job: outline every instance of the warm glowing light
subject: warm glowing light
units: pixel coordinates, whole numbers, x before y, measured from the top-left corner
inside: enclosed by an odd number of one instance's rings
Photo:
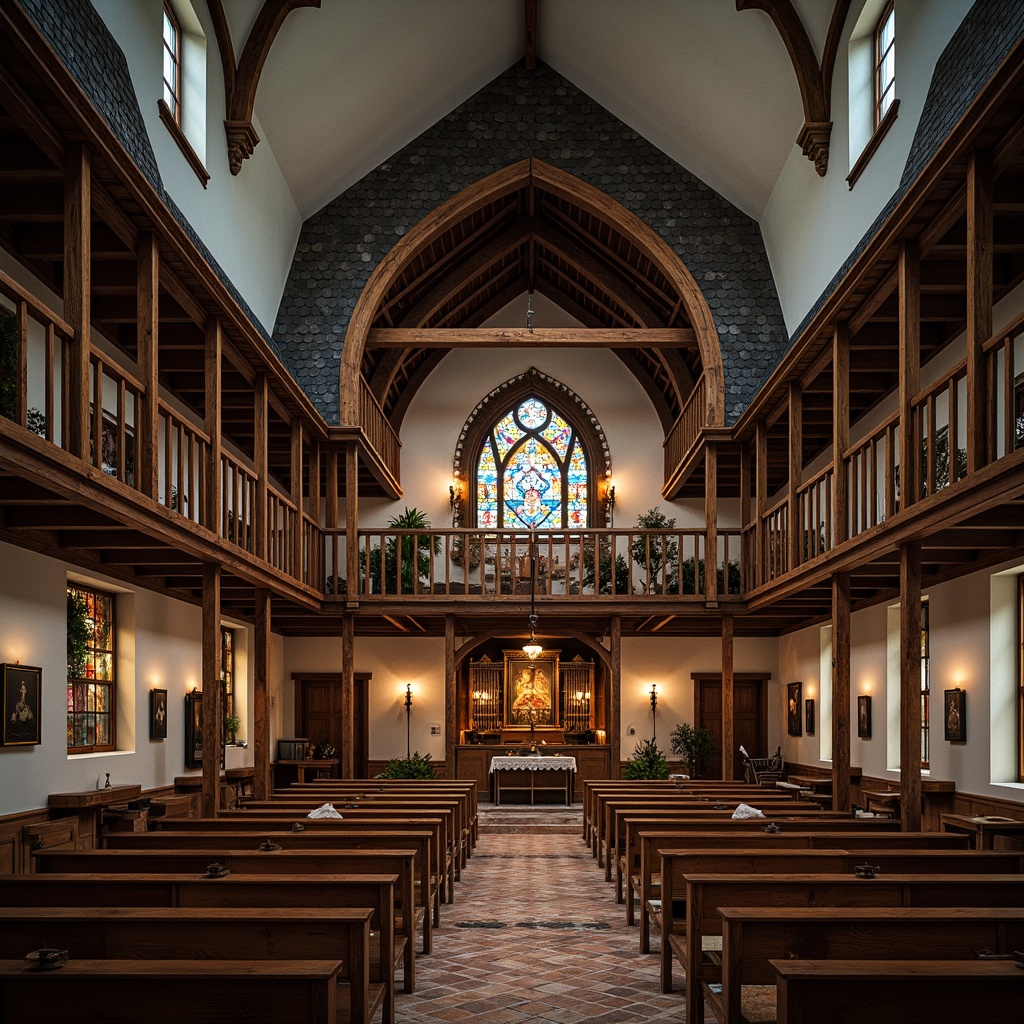
[[[542,646],[538,643],[537,643],[535,638],[531,638],[530,642],[524,645],[522,649],[524,654],[531,660],[535,660],[543,651]]]

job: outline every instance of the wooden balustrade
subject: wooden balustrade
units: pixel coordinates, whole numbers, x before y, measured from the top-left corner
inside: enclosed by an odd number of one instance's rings
[[[215,528],[220,536],[250,553],[256,553],[256,542],[254,524],[257,476],[230,453],[222,451],[220,479],[221,490],[219,520]]]
[[[145,389],[140,381],[94,347],[90,354],[90,449],[92,466],[130,486],[134,486],[138,439],[135,430],[140,399]]]
[[[326,591],[325,534],[321,527],[304,511],[300,518],[300,528],[302,532],[302,561],[300,579],[309,586],[322,593]]]
[[[664,479],[669,480],[677,472],[699,438],[701,429],[705,426],[705,411],[707,400],[707,385],[703,374],[696,382],[679,415],[667,434],[664,443]]]
[[[1021,314],[983,346],[986,362],[986,377],[993,392],[987,406],[987,435],[989,447],[989,459],[1001,458],[1024,446],[1024,314]]]
[[[898,509],[898,485],[896,461],[899,442],[899,424],[897,415],[893,415],[868,435],[849,448],[843,459],[843,471],[847,474],[849,514],[848,536],[854,537],[891,517]]]
[[[967,384],[967,360],[963,360],[913,399],[915,437],[919,439],[921,450],[917,493],[923,497],[966,477],[967,468],[966,427],[960,421],[959,411],[966,409]]]
[[[761,582],[769,582],[782,576],[789,571],[789,512],[788,499],[783,498],[774,506],[766,511],[762,517],[764,552],[764,565],[765,579]]]
[[[834,478],[833,468],[830,464],[802,484],[797,490],[798,506],[797,510],[798,520],[796,528],[802,531],[803,541],[799,548],[800,564],[807,562],[832,549],[834,545],[832,513]]]
[[[179,414],[162,401],[158,402],[159,461],[159,503],[198,524],[201,520],[205,491],[205,476],[203,469],[209,456],[210,438],[203,430]]]
[[[400,477],[399,453],[402,442],[364,379],[360,378],[359,410],[360,416],[360,425],[368,443],[376,452],[391,474],[397,481]]]
[[[295,535],[298,528],[298,512],[292,500],[274,487],[269,486],[267,496],[267,516],[266,560],[277,569],[291,577],[300,578],[299,567],[295,565]]]

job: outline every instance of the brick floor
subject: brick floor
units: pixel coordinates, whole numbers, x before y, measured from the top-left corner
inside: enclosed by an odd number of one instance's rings
[[[607,884],[576,829],[572,834],[544,834],[544,824],[536,824],[536,832],[484,832],[456,890],[456,903],[444,907],[432,954],[417,963],[417,993],[400,997],[396,1010],[397,1021],[409,1024],[429,1024],[472,1020],[481,1024],[625,1024],[632,1021],[683,1021],[683,992],[666,996],[660,993],[658,956],[638,954],[638,929],[626,927],[624,907],[615,903],[613,886]],[[501,812],[481,807],[482,817],[493,821]]]

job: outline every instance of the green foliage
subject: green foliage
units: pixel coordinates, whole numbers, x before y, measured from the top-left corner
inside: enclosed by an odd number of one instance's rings
[[[224,729],[233,742],[241,726],[241,720],[238,716],[232,715],[226,715],[224,719]]]
[[[88,609],[85,601],[79,594],[67,593],[67,668],[68,678],[80,678],[85,669],[92,632],[87,614]]]
[[[612,561],[610,543],[607,538],[602,537],[598,543],[599,553],[597,573],[595,575],[594,556],[594,547],[588,544],[583,553],[583,567],[582,586],[584,590],[591,590],[595,593],[612,594]],[[614,565],[614,594],[623,595],[631,593],[628,561],[621,555],[616,555]]]
[[[6,308],[0,308],[0,416],[14,420],[16,413],[17,377],[17,320]]]
[[[638,742],[634,752],[627,762],[624,771],[624,778],[634,780],[657,779],[667,779],[669,772],[667,760],[654,740],[644,740]]]
[[[715,742],[713,733],[706,727],[695,728],[690,723],[682,722],[670,733],[672,753],[686,757],[688,765],[688,774],[694,779],[706,776],[711,756],[714,752]]]
[[[441,538],[410,535],[386,538],[383,549],[379,546],[371,549],[368,556],[365,551],[360,552],[360,565],[363,572],[368,572],[373,593],[410,594],[414,592],[416,581],[430,576],[430,553],[441,555]],[[394,529],[419,530],[429,529],[431,525],[424,512],[415,507],[411,508],[406,507],[401,515],[389,519],[388,526]],[[401,579],[399,580],[399,559],[401,563]]]
[[[632,560],[647,574],[642,586],[645,593],[675,593],[678,586],[679,550],[677,541],[666,537],[658,536],[636,536],[631,547]],[[652,530],[669,530],[675,528],[676,518],[669,519],[660,509],[651,509],[637,517],[637,527]]]
[[[705,563],[703,559],[698,560],[691,556],[683,561],[680,566],[682,588],[681,594],[706,594],[706,580]],[[717,572],[718,593],[738,595],[741,591],[741,580],[740,565],[737,560],[731,560],[726,568],[719,568]]]
[[[376,778],[395,779],[432,779],[438,777],[436,770],[430,763],[431,754],[421,756],[416,750],[410,758],[396,758],[389,761],[382,772],[378,774]]]

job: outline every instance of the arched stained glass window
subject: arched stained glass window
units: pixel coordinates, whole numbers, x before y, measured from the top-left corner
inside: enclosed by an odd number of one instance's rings
[[[484,440],[476,466],[476,526],[504,529],[561,529],[588,526],[589,474],[587,454],[573,427],[560,413],[538,397],[532,396],[519,402],[499,418]]]

